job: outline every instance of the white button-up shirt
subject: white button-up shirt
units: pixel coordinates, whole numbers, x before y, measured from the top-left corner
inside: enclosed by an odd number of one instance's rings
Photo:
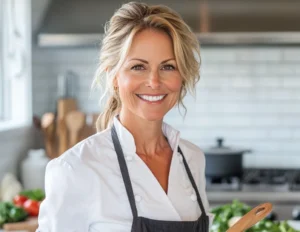
[[[130,232],[133,218],[132,213],[111,136],[111,128],[93,135],[82,141],[57,158],[50,161],[46,167],[45,183],[46,199],[42,202],[38,219],[39,225],[38,232],[126,232]],[[209,207],[205,190],[205,158],[203,152],[195,145],[185,140],[180,138],[180,133],[164,122],[162,129],[173,151],[168,182],[168,189],[166,193],[148,167],[136,153],[136,148],[133,136],[115,117],[114,123],[123,151],[129,172],[135,197],[138,215],[144,217],[158,220],[179,221],[186,221],[197,220],[201,213],[194,190],[186,172],[181,155],[176,151],[179,144],[189,166],[199,191],[203,203],[212,224],[213,214],[208,213]]]

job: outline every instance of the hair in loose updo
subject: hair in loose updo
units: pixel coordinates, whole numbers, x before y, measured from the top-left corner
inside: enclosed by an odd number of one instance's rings
[[[184,97],[188,91],[194,93],[196,84],[200,78],[199,70],[200,66],[200,56],[199,43],[196,37],[189,27],[178,14],[166,6],[158,5],[150,6],[144,3],[136,2],[131,2],[123,5],[116,11],[110,20],[105,26],[105,34],[102,42],[102,46],[100,52],[100,63],[95,75],[93,86],[105,86],[103,94],[100,101],[106,98],[106,104],[104,110],[100,115],[96,123],[97,131],[106,129],[115,115],[119,113],[122,104],[118,92],[114,88],[114,80],[118,71],[122,65],[128,52],[135,34],[144,29],[154,29],[162,31],[168,34],[172,40],[175,57],[180,74],[183,80],[181,91],[178,101],[178,105],[181,104],[186,111],[183,101]]]

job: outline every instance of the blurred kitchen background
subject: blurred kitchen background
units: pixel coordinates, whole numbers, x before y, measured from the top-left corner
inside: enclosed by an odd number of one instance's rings
[[[195,97],[188,95],[184,102],[187,109],[186,117],[175,108],[166,117],[165,121],[181,131],[182,137],[196,144],[205,151],[207,162],[207,190],[211,206],[229,202],[236,198],[251,205],[267,201],[273,202],[275,217],[282,219],[300,219],[300,40],[300,1],[296,0],[230,0],[190,1],[174,0],[144,0],[148,3],[167,5],[179,12],[197,35],[201,46],[202,65],[200,70],[201,78],[198,84]],[[71,141],[77,141],[94,132],[93,122],[102,109],[99,104],[100,90],[91,91],[91,85],[98,61],[100,43],[105,23],[117,8],[127,1],[81,0],[0,0],[1,17],[0,24],[1,28],[0,97],[0,181],[10,172],[26,188],[43,187],[43,176],[44,168],[49,159],[59,154],[58,150],[65,149],[44,134],[47,129],[42,130],[40,124],[56,128],[55,135],[61,134],[57,142],[64,144],[64,135],[74,133]],[[77,110],[71,119],[71,126],[59,124],[59,117],[66,119],[67,114],[73,110]],[[72,129],[72,119],[80,125]],[[43,148],[47,148],[47,157],[44,152]]]

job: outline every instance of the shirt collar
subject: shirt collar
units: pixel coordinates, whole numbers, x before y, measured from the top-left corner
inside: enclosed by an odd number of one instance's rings
[[[136,153],[136,148],[134,139],[132,135],[121,123],[118,118],[118,114],[117,116],[114,116],[113,123],[115,127],[120,143],[122,147],[123,151],[132,152]],[[168,141],[173,151],[174,151],[175,148],[177,151],[177,147],[179,142],[180,136],[180,132],[168,124],[164,122],[163,122],[162,126],[162,130]]]

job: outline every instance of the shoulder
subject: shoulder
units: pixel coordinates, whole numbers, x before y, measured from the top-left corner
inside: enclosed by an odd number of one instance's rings
[[[66,173],[71,171],[73,175],[79,174],[77,175],[84,176],[89,173],[89,166],[90,162],[96,158],[99,159],[105,154],[107,154],[107,151],[113,149],[113,146],[110,135],[110,128],[105,130],[97,133],[83,140],[71,148],[66,151],[61,155],[59,157],[52,160],[48,163],[46,171],[53,169],[62,169]]]
[[[179,145],[186,158],[189,160],[190,159],[197,159],[197,161],[201,163],[205,163],[205,157],[204,153],[200,147],[189,141],[184,139],[180,138]]]
[[[59,162],[63,164],[66,162],[67,163],[72,167],[69,168],[75,168],[78,164],[82,163],[83,165],[87,161],[92,158],[96,155],[101,156],[105,150],[109,149],[113,149],[113,146],[111,136],[111,129],[107,129],[105,130],[97,133],[83,140],[71,148],[66,151],[60,156],[58,157],[56,162]]]

